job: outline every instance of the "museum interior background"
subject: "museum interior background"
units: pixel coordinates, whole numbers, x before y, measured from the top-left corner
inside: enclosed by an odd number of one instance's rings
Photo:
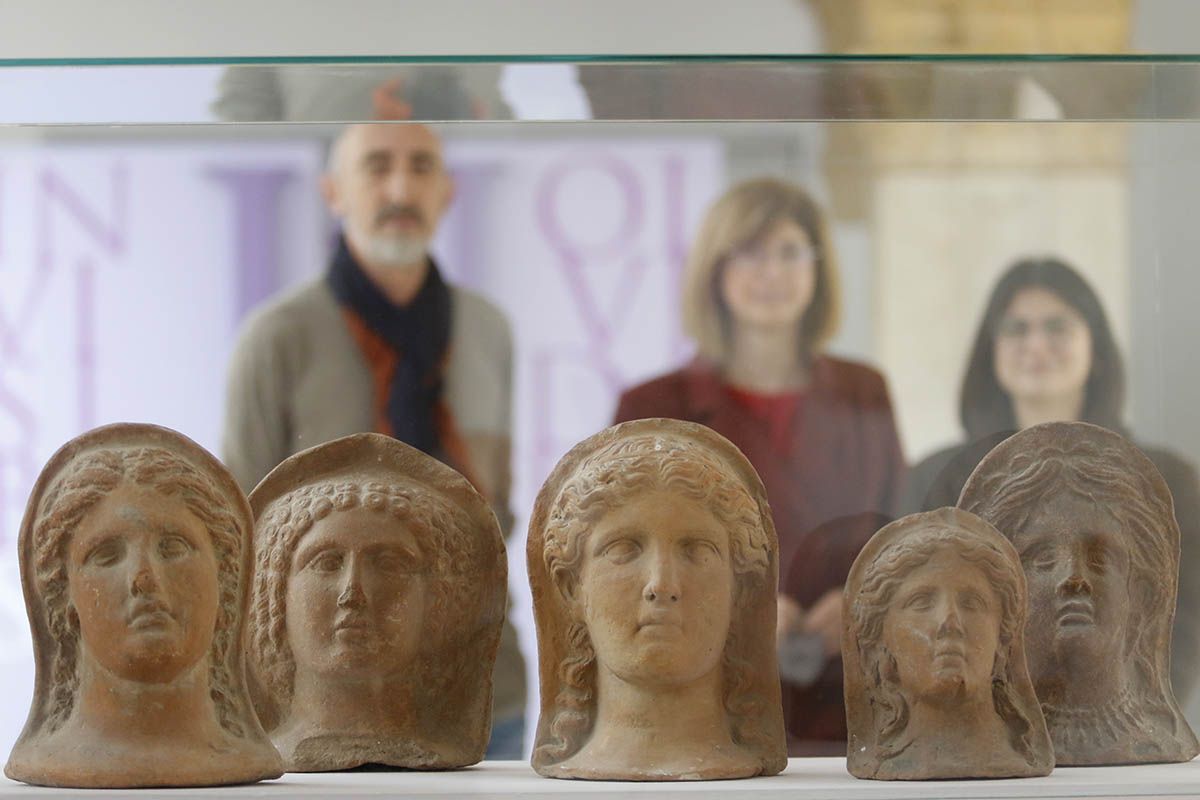
[[[1200,177],[1200,142],[1194,122],[1059,122],[1087,92],[1127,93],[1133,106],[1145,86],[1000,77],[985,98],[1002,122],[589,124],[602,93],[571,65],[505,67],[498,87],[516,122],[443,124],[458,194],[435,249],[449,276],[501,305],[513,325],[517,357],[512,507],[518,520],[509,546],[514,610],[530,670],[537,669],[522,539],[532,499],[552,465],[570,445],[609,423],[620,390],[683,362],[692,351],[679,326],[678,293],[683,258],[705,207],[732,181],[768,173],[810,187],[832,213],[843,273],[845,318],[832,352],[869,362],[887,375],[909,463],[958,438],[957,392],[970,340],[995,277],[1021,255],[1057,254],[1076,266],[1100,293],[1127,363],[1129,423],[1140,441],[1165,446],[1200,464],[1200,371],[1197,366],[1200,229],[1193,220]],[[60,443],[93,426],[116,420],[153,421],[179,430],[215,452],[218,448],[227,360],[239,323],[255,304],[324,270],[332,228],[316,188],[333,125],[157,126],[156,122],[211,119],[223,66],[111,70],[0,69],[0,123],[102,121],[128,115],[144,124],[124,128],[0,126],[0,685],[0,753],[9,751],[28,710],[33,666],[16,562],[16,535],[26,496],[41,465]],[[1113,0],[982,3],[959,1],[781,0],[769,4],[774,23],[790,25],[798,52],[888,53],[1056,52],[1103,53],[1169,52],[1181,28],[1200,26],[1200,8],[1188,2]],[[931,118],[981,94],[933,79],[908,91],[870,95],[881,107]],[[818,116],[830,87],[814,87],[794,100]],[[1183,79],[1176,90],[1200,104],[1200,88]],[[1193,697],[1187,716],[1200,725],[1200,699]],[[869,83],[841,89],[872,92]]]

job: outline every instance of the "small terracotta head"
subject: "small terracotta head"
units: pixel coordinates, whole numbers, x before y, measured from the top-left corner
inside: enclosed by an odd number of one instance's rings
[[[1026,610],[1026,588],[1019,561],[1011,545],[988,523],[959,509],[946,508],[901,518],[878,531],[855,561],[846,584],[843,653],[849,736],[848,769],[858,777],[918,779],[960,777],[995,777],[1048,774],[1054,757],[1026,668],[1022,641]],[[926,730],[929,721],[945,714],[952,720],[986,714],[986,724],[953,730]],[[942,757],[926,758],[924,744],[946,733],[961,750],[954,752],[939,744]],[[937,710],[925,715],[921,706]]]
[[[536,504],[527,545],[538,627],[543,706],[532,763],[540,771],[570,758],[587,744],[605,697],[599,696],[597,670],[605,670],[624,683],[665,690],[720,676],[719,699],[734,743],[754,755],[757,773],[773,773],[783,766],[782,725],[772,637],[777,551],[774,531],[762,484],[744,457],[726,440],[703,426],[669,420],[645,420],[617,425],[581,443],[563,458],[543,487]]]
[[[1170,685],[1169,652],[1179,567],[1179,531],[1168,486],[1152,462],[1121,435],[1088,423],[1058,422],[1030,427],[999,444],[980,463],[964,487],[958,506],[985,518],[1014,543],[1029,582],[1030,612],[1027,639],[1030,671],[1046,716],[1060,765],[1184,760],[1197,754],[1196,739],[1180,713]],[[1094,736],[1086,730],[1111,732]]]
[[[374,679],[386,682],[393,696],[404,696],[404,719],[393,721],[428,750],[442,740],[464,743],[464,753],[451,757],[470,764],[482,757],[490,721],[491,675],[504,612],[507,572],[503,544],[493,513],[464,478],[445,465],[391,437],[368,433],[345,437],[294,455],[270,473],[249,496],[257,519],[257,558],[249,636],[257,709],[271,734],[290,717],[296,678],[328,687]],[[292,764],[292,768],[313,769],[319,766]]]
[[[212,713],[222,739],[246,743],[249,761],[277,769],[278,762],[251,710],[243,679],[241,635],[248,586],[251,522],[247,503],[230,474],[211,455],[179,433],[152,425],[116,424],[90,431],[67,443],[50,459],[31,495],[21,533],[22,574],[34,637],[37,678],[33,709],[8,769],[17,779],[73,785],[179,785],[232,782],[237,776],[222,778],[219,765],[179,766],[178,778],[171,778],[170,766],[137,760],[135,747],[110,756],[113,775],[97,768],[94,781],[69,774],[54,779],[54,765],[40,767],[51,777],[23,774],[62,737],[102,735],[84,730],[104,715],[86,714],[87,692],[104,691],[111,706],[116,695],[102,686],[146,687],[145,692],[164,694],[177,684],[206,686]],[[175,732],[169,722],[159,726],[162,741],[170,741]],[[58,759],[64,770],[71,770],[69,757]],[[141,714],[135,703],[122,714]]]

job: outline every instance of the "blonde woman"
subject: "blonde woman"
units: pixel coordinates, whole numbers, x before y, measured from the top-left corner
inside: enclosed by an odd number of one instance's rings
[[[823,751],[812,740],[845,742],[840,660],[840,593],[849,565],[873,528],[860,537],[857,524],[844,531],[838,520],[863,513],[892,514],[903,481],[904,463],[884,378],[872,368],[824,354],[824,347],[837,329],[840,303],[836,257],[822,211],[803,189],[782,180],[758,179],[735,185],[707,213],[688,261],[683,302],[684,324],[697,345],[698,356],[684,367],[626,391],[621,397],[615,421],[667,416],[708,425],[743,450],[766,484],[781,551],[781,629],[808,636],[815,647],[813,675],[784,693],[793,753]],[[805,563],[803,585],[789,586],[789,565]],[[825,565],[813,580],[815,557]]]

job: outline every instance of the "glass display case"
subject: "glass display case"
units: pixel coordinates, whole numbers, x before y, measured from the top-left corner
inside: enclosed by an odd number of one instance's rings
[[[238,362],[256,324],[330,269],[346,208],[331,200],[327,171],[339,168],[337,140],[348,124],[428,125],[442,143],[454,193],[428,222],[434,258],[447,283],[469,292],[512,338],[508,377],[482,362],[463,369],[477,377],[462,430],[508,441],[485,453],[497,477],[482,479],[508,528],[513,645],[508,715],[528,756],[537,719],[537,653],[523,545],[535,495],[557,461],[575,443],[620,419],[673,415],[711,424],[743,449],[764,477],[780,540],[780,617],[794,626],[781,645],[791,754],[833,757],[845,752],[835,625],[812,615],[839,600],[851,559],[874,529],[903,513],[950,504],[991,440],[1041,421],[1078,418],[1118,430],[1142,447],[1170,484],[1181,535],[1181,570],[1171,658],[1176,697],[1193,727],[1200,725],[1200,408],[1200,276],[1193,194],[1200,183],[1200,56],[647,56],[562,55],[513,57],[0,60],[0,683],[0,754],[8,752],[28,714],[34,670],[15,550],[26,499],[42,465],[65,440],[108,421],[154,422],[178,430],[233,464],[246,433],[230,419],[263,398],[245,384],[295,365]],[[989,796],[1195,792],[1200,774],[1190,763],[1142,773],[1060,770],[1047,779],[988,784]],[[816,760],[762,786],[803,796],[810,772],[822,791],[895,796],[900,787],[853,781],[835,760]],[[371,196],[372,214],[407,213],[411,175]],[[489,790],[484,768],[435,778],[457,794]],[[910,786],[916,796],[979,796],[979,785]],[[296,420],[294,387],[255,412]],[[714,205],[732,187],[744,187],[743,204]],[[236,476],[250,489],[262,473],[250,466]],[[799,325],[817,303],[823,321]],[[505,773],[518,794],[527,774]],[[800,336],[775,335],[789,318]],[[5,782],[0,794],[37,793]],[[748,281],[730,283],[737,262]],[[741,786],[707,787],[729,797]]]

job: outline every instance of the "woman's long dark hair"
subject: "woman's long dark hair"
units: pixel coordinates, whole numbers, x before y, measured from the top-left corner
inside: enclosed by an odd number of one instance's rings
[[[1096,293],[1080,274],[1063,260],[1052,257],[1022,259],[1008,269],[994,287],[973,344],[960,395],[960,418],[968,439],[973,441],[996,432],[1016,430],[1018,426],[1010,397],[996,380],[994,358],[995,339],[1002,319],[1017,294],[1027,288],[1041,288],[1049,291],[1080,314],[1087,324],[1092,339],[1092,364],[1085,386],[1081,420],[1123,433],[1122,419],[1125,387],[1124,368],[1104,310]]]

